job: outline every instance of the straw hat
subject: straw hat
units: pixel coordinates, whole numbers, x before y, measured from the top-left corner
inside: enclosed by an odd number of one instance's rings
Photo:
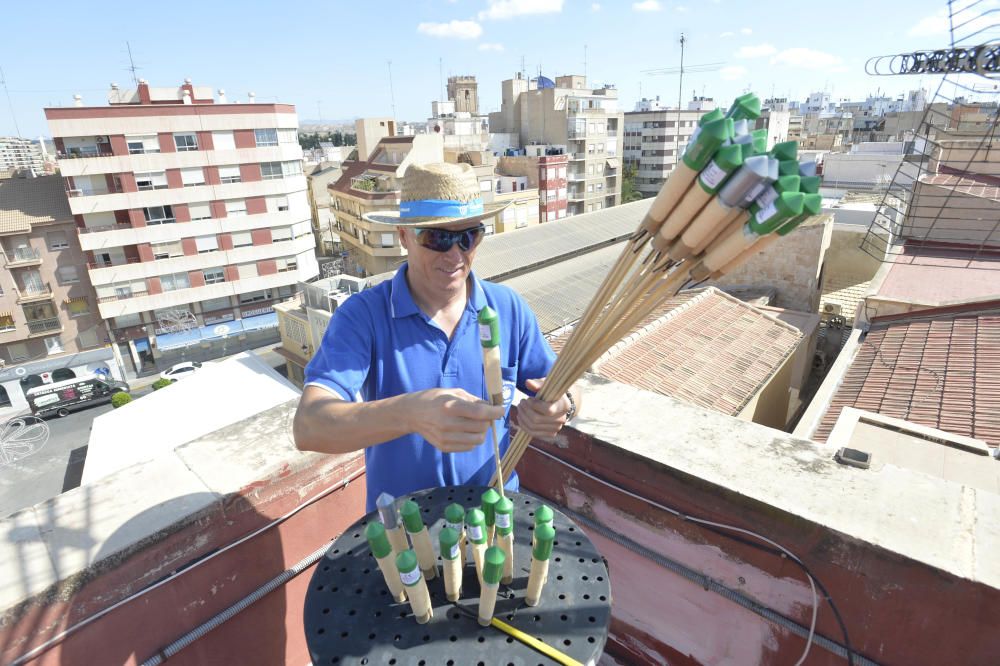
[[[363,214],[363,220],[395,226],[408,225],[427,227],[439,226],[461,222],[474,222],[494,216],[511,203],[483,205],[478,179],[470,164],[434,163],[408,166],[403,178],[399,211],[380,211]]]

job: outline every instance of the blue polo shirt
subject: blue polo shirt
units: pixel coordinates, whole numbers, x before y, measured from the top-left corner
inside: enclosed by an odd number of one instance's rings
[[[496,424],[502,455],[509,445],[509,410],[515,386],[526,393],[525,380],[546,377],[556,357],[539,329],[535,316],[521,297],[508,287],[473,279],[472,295],[451,339],[414,302],[406,279],[407,267],[405,263],[391,280],[352,296],[335,311],[318,351],[305,369],[305,384],[320,386],[350,401],[370,401],[433,388],[460,388],[485,400],[487,395],[477,321],[478,311],[487,304],[499,314],[501,340],[501,361],[506,411],[504,418]],[[477,448],[461,453],[444,453],[413,433],[366,449],[367,511],[375,510],[375,500],[383,491],[397,497],[422,489],[450,485],[487,485],[496,468],[490,434]],[[516,474],[506,484],[511,490],[517,490]]]

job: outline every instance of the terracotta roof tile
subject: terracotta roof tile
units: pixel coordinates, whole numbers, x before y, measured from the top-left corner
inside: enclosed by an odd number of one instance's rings
[[[843,378],[813,438],[824,442],[829,436],[843,407],[851,406],[958,434],[982,439],[992,446],[1000,446],[1000,305],[992,303],[986,306],[978,305],[925,311],[908,315],[875,320]]]
[[[0,179],[0,233],[4,234],[25,232],[30,231],[32,224],[41,224],[59,221],[73,221],[73,216],[70,210],[63,180],[59,175],[31,178],[20,178]]]

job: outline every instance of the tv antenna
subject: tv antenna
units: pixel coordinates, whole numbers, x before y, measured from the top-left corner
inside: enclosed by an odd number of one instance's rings
[[[396,112],[395,107],[393,86],[392,77],[391,64],[391,60],[388,60],[387,63],[388,67],[388,71],[390,94],[391,107],[392,113],[392,118],[394,122],[396,119]]]
[[[136,75],[136,71],[141,68],[135,65],[130,47],[130,43],[127,40],[126,42],[129,58],[130,66],[128,69],[131,73],[134,85],[138,88],[138,79]]]

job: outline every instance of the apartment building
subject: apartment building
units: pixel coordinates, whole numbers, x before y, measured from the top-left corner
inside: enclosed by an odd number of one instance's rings
[[[294,105],[271,104],[227,102],[221,90],[217,103],[210,88],[193,86],[189,80],[179,87],[153,88],[142,80],[134,91],[111,87],[107,106],[77,106],[45,109],[89,277],[96,291],[98,314],[108,321],[115,341],[139,369],[171,360],[169,352],[197,347],[203,357],[231,351],[236,344],[267,343],[278,338],[273,304],[294,296],[297,284],[318,274]]]
[[[525,155],[500,156],[497,167],[497,172],[502,175],[512,176],[517,175],[527,177],[530,185],[538,190],[538,222],[543,223],[566,217],[568,208],[568,168],[569,160],[563,147],[543,146],[527,146],[523,151]]]
[[[45,165],[45,158],[41,142],[37,144],[28,139],[13,137],[0,137],[0,171],[31,169],[37,174],[43,174]]]
[[[624,118],[618,107],[617,90],[609,86],[596,89],[588,88],[584,76],[560,76],[553,83],[544,77],[531,81],[519,76],[502,82],[501,111],[489,114],[491,132],[516,134],[521,146],[540,145],[567,145],[568,165],[567,173],[568,189],[567,216],[608,208],[620,203],[621,180],[620,165]]]
[[[4,270],[0,278],[0,407],[27,408],[24,391],[35,386],[106,370],[120,379],[121,375],[88,278],[84,253],[81,249],[61,178],[56,176],[0,178],[0,249]]]
[[[624,133],[623,158],[626,165],[635,170],[635,187],[645,197],[655,196],[676,165],[705,110],[662,110],[626,112],[624,116]]]
[[[789,110],[787,98],[771,98],[764,100],[760,115],[754,122],[754,129],[767,129],[767,150],[771,150],[775,144],[788,140],[791,115]]]

